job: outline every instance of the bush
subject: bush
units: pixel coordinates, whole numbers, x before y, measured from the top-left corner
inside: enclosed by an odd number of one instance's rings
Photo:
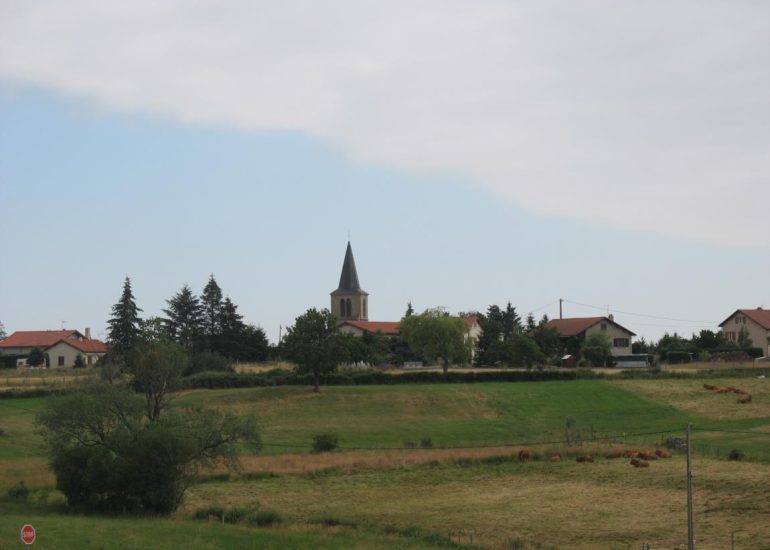
[[[232,361],[220,354],[212,352],[202,352],[193,355],[190,364],[183,374],[186,376],[203,372],[234,372]]]
[[[29,496],[30,492],[29,488],[25,484],[23,480],[22,480],[7,491],[7,498],[14,500],[27,500]]]
[[[75,359],[73,366],[75,368],[85,368],[86,364],[84,359],[82,355],[78,354]]]
[[[691,362],[692,358],[692,354],[690,352],[681,350],[669,350],[666,355],[666,361],[670,364],[680,364],[687,363]]]
[[[250,514],[247,519],[248,523],[259,526],[269,526],[282,522],[283,520],[279,513],[273,510],[262,510]]]
[[[420,441],[420,447],[425,449],[434,447],[433,446],[432,441],[430,438],[422,438]]]
[[[215,517],[220,519],[224,516],[225,510],[222,506],[216,505],[212,505],[207,507],[197,509],[193,514],[192,518],[197,520],[206,519],[210,517]]]
[[[327,433],[321,433],[313,436],[312,449],[314,453],[329,452],[333,451],[339,448],[339,439],[337,435],[328,431]]]
[[[732,449],[728,456],[728,460],[737,461],[739,461],[745,459],[745,455],[741,450],[737,449]]]

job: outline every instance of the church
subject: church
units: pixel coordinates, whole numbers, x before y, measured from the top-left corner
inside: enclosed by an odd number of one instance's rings
[[[366,333],[379,333],[390,336],[399,335],[399,322],[383,321],[368,321],[368,308],[369,294],[361,288],[351,245],[348,241],[341,273],[338,288],[330,293],[331,301],[330,312],[340,320],[340,332],[361,336]],[[476,340],[482,331],[476,316],[463,317],[468,326],[466,337]]]

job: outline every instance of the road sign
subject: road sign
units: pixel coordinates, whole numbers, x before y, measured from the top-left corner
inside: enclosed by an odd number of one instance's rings
[[[29,524],[25,524],[21,529],[21,541],[26,545],[30,545],[34,543],[36,539],[36,532],[33,526]]]

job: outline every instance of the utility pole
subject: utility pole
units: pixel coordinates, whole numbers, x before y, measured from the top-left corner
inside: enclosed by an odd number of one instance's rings
[[[562,310],[562,306],[563,300],[561,297],[559,300],[559,318],[562,319],[563,319]]]
[[[693,500],[692,479],[691,456],[691,424],[688,423],[686,429],[687,473],[687,512],[688,534],[688,550],[694,550],[693,513]]]

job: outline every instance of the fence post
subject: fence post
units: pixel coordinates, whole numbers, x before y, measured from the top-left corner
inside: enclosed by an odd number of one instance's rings
[[[691,424],[688,423],[686,428],[687,474],[687,512],[688,534],[688,550],[694,550],[693,513],[693,498],[692,479],[691,456]]]

